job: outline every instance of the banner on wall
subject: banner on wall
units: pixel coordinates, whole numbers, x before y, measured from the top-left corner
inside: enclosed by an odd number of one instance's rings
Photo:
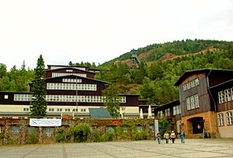
[[[40,119],[30,118],[30,124],[29,122],[30,126],[50,126],[48,127],[55,126],[61,126],[62,124],[62,120],[60,119]]]

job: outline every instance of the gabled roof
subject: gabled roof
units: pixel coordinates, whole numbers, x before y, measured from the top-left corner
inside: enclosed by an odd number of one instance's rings
[[[61,70],[68,69],[68,68],[71,69],[81,71],[87,73],[96,74],[96,73],[86,70],[79,69],[74,67],[70,67],[66,66],[68,67],[54,69],[47,69],[46,72],[53,71]]]
[[[111,116],[106,108],[89,108],[90,118],[112,118],[112,116]]]
[[[170,102],[166,104],[164,104],[155,108],[154,110],[157,110],[155,111],[166,108],[173,106],[180,105],[180,101],[179,100],[175,100],[175,101]]]
[[[229,86],[233,85],[233,79],[226,81],[219,84],[213,86],[208,89],[211,89],[209,90],[218,89],[225,85],[231,85]]]
[[[199,69],[195,70],[188,70],[184,72],[181,76],[176,82],[174,85],[175,86],[179,86],[187,77],[193,75],[193,74],[206,73],[204,74],[213,73],[217,74],[224,73],[229,73],[233,74],[233,70],[215,69]]]

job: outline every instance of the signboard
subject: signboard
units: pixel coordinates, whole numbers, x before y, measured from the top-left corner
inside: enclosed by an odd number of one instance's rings
[[[30,124],[29,122],[30,126],[50,126],[48,127],[55,126],[61,126],[62,124],[62,123],[61,119],[40,119],[30,118]]]

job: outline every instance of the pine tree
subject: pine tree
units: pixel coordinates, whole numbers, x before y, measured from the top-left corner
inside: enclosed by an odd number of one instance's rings
[[[46,102],[46,87],[45,78],[44,80],[46,70],[45,69],[44,61],[42,56],[41,54],[37,61],[37,66],[34,70],[35,75],[35,79],[32,82],[32,98],[30,110],[31,112],[31,116],[33,117],[42,118],[45,116],[46,116],[47,103]]]

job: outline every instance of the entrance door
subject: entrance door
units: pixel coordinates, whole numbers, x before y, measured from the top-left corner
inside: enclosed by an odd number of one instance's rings
[[[193,130],[193,134],[199,133],[203,133],[204,123],[203,118],[196,118],[192,119]]]

